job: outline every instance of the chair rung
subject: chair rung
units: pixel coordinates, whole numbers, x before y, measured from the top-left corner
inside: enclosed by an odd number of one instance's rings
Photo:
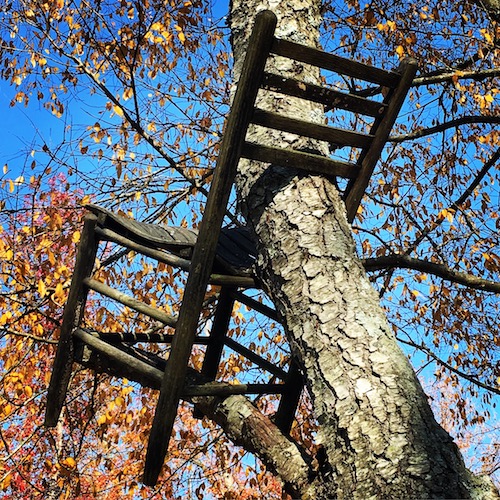
[[[281,394],[285,389],[285,384],[232,384],[216,382],[209,382],[205,384],[190,386],[185,386],[182,391],[183,397],[219,396],[222,397],[226,397],[231,395],[252,394]]]
[[[124,293],[116,290],[92,278],[87,278],[82,281],[87,287],[120,303],[148,316],[168,326],[175,328],[177,322],[176,318],[160,310],[147,305]]]
[[[242,151],[242,157],[267,163],[278,165],[285,167],[301,169],[311,173],[321,174],[329,176],[337,176],[350,179],[355,178],[359,169],[355,164],[333,160],[319,155],[299,151],[283,149],[246,142]]]
[[[161,250],[142,245],[119,234],[109,229],[96,227],[95,233],[103,240],[116,243],[158,261],[188,271],[190,265],[190,261]],[[211,274],[209,281],[210,284],[225,286],[233,286],[245,288],[259,288],[252,277],[244,276],[237,276],[222,274]]]
[[[79,328],[74,330],[73,335],[93,350],[113,360],[113,362],[124,368],[124,376],[134,379],[133,374],[138,375],[141,380],[147,379],[149,387],[159,388],[161,384],[161,380],[163,373],[159,368],[153,366],[145,361],[139,359],[131,353],[125,351],[118,346],[115,346],[102,340],[96,335]]]
[[[231,349],[240,354],[261,368],[267,371],[273,375],[283,380],[287,379],[287,373],[282,369],[278,367],[269,361],[263,358],[249,349],[243,346],[230,337],[226,337],[224,340],[225,345],[226,345]]]
[[[344,109],[351,112],[373,117],[377,117],[382,115],[387,107],[385,103],[370,100],[366,98],[307,83],[266,72],[263,77],[262,83],[262,87],[269,91],[273,91],[296,97],[302,99],[319,103],[325,105],[329,109]]]
[[[120,234],[110,229],[106,228],[96,227],[95,231],[102,240],[113,242],[147,256],[153,258],[158,261],[185,270],[189,270],[190,261],[181,257],[172,254],[166,251],[157,249],[149,246],[143,245]]]
[[[276,54],[342,74],[376,84],[393,88],[398,84],[400,75],[394,72],[380,69],[355,61],[350,60],[333,54],[285,40],[275,38],[272,47],[271,52]]]
[[[372,135],[365,134],[308,122],[287,117],[272,112],[256,109],[252,119],[252,123],[266,127],[275,129],[327,142],[332,145],[340,147],[347,146],[362,148],[368,147],[373,139]]]
[[[142,343],[171,344],[175,335],[173,335],[158,333],[146,333],[114,332],[110,333],[98,332],[94,332],[96,336],[100,339],[113,345],[123,343],[129,344]],[[211,342],[211,338],[207,336],[197,336],[195,339],[194,344],[199,345],[206,345]]]

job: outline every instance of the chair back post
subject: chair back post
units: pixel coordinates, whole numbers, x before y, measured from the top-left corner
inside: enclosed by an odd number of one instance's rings
[[[231,189],[236,173],[246,132],[250,121],[265,65],[272,45],[277,19],[271,11],[264,11],[257,15],[248,47],[236,93],[229,115],[203,217],[200,225],[197,243],[194,248],[190,268],[170,356],[165,371],[149,439],[144,474],[144,482],[147,486],[156,484],[165,458],[185,380],[189,358],[195,338],[202,305],[215,255],[217,244]]]

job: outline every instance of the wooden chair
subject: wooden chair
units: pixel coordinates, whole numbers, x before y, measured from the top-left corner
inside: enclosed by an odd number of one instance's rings
[[[271,11],[264,11],[257,16],[234,99],[228,118],[204,214],[197,234],[181,229],[163,229],[125,219],[97,207],[89,207],[93,213],[86,217],[70,292],[64,314],[59,343],[48,394],[46,425],[55,426],[65,399],[74,359],[81,360],[74,349],[82,345],[104,354],[110,347],[104,336],[84,331],[80,326],[88,290],[92,289],[143,313],[175,329],[175,334],[166,339],[171,343],[170,355],[164,366],[160,392],[147,450],[144,483],[154,486],[161,471],[180,400],[187,391],[188,362],[194,343],[202,342],[196,333],[208,283],[218,284],[222,287],[210,337],[207,347],[202,372],[205,380],[215,380],[223,346],[229,346],[281,380],[281,384],[263,384],[248,391],[282,394],[275,420],[285,433],[290,429],[303,385],[298,366],[292,361],[288,372],[270,363],[228,337],[227,330],[235,299],[274,318],[275,312],[244,295],[239,289],[258,286],[248,268],[255,251],[247,233],[236,231],[231,244],[239,248],[239,257],[230,262],[222,249],[229,236],[221,228],[240,157],[283,166],[292,166],[310,173],[348,179],[344,196],[349,222],[354,219],[362,197],[416,72],[416,61],[404,60],[396,71],[386,71],[291,42],[275,38],[276,17]],[[135,251],[186,270],[188,275],[179,315],[175,318],[112,289],[91,277],[99,240],[110,240]],[[374,119],[370,131],[366,134],[297,120],[254,108],[259,88],[321,103],[329,109],[345,110]],[[375,85],[386,96],[381,100],[369,99],[360,95],[302,82],[265,72],[265,64],[270,54],[286,57]],[[314,153],[277,148],[246,141],[246,132],[250,123],[330,143],[338,147],[358,147],[359,154],[355,163],[336,160]],[[137,356],[130,352],[121,358],[124,365],[136,362]]]

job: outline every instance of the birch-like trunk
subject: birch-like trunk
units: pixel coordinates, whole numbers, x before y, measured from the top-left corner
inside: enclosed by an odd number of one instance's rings
[[[472,476],[465,468],[461,456],[449,435],[436,423],[420,385],[407,359],[398,346],[379,304],[378,297],[368,280],[357,256],[343,203],[335,186],[323,177],[305,175],[293,170],[242,160],[237,181],[241,208],[259,241],[258,273],[282,318],[294,353],[301,363],[320,427],[318,436],[326,456],[320,475],[300,494],[305,498],[383,499],[440,498],[499,498],[489,480]],[[316,47],[320,20],[320,2],[316,0],[263,1],[233,0],[230,18],[234,52],[236,81],[253,18],[258,10],[269,8],[279,16],[277,36]],[[294,99],[274,96],[265,98],[260,105],[285,115],[322,122],[322,109]],[[323,148],[321,144],[305,144],[291,134],[272,133],[256,128],[250,131],[259,142],[294,148]],[[279,59],[273,61],[275,71],[304,78],[313,83],[317,81],[318,73],[304,65]]]

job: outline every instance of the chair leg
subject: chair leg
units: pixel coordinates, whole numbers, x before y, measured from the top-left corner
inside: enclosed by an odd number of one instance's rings
[[[285,390],[282,396],[276,413],[274,419],[276,425],[283,433],[288,434],[290,431],[295,415],[297,407],[304,385],[302,375],[296,361],[292,360],[287,379],[285,383]]]
[[[64,310],[56,356],[53,367],[48,392],[44,426],[51,427],[56,426],[64,403],[71,376],[74,357],[74,346],[73,331],[79,324],[83,315],[88,292],[88,288],[83,285],[83,280],[92,273],[97,252],[98,241],[95,236],[94,229],[98,220],[94,214],[87,214],[85,219],[78,251],[68,299]]]
[[[216,379],[218,369],[231,316],[235,300],[232,295],[233,288],[226,287],[222,287],[219,298],[216,310],[210,335],[210,341],[207,347],[201,371],[202,375],[208,380],[212,381]],[[203,414],[195,408],[193,414],[195,418],[202,418]]]
[[[224,344],[224,340],[227,334],[230,320],[235,300],[232,296],[232,288],[223,287],[220,292],[219,300],[215,314],[212,329],[210,335],[210,342],[207,347],[201,372],[207,379],[215,380]]]

